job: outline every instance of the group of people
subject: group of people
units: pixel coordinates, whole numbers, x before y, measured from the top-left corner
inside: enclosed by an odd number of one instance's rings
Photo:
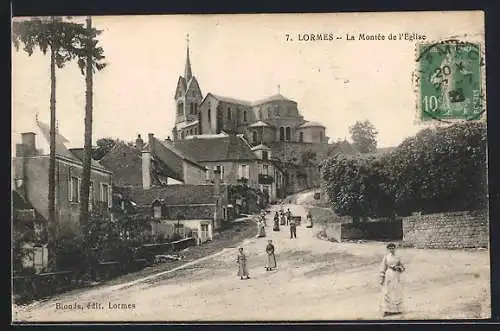
[[[247,264],[247,259],[242,247],[240,247],[236,262],[237,262],[238,266],[238,274],[241,280],[246,279],[250,279]],[[272,242],[272,240],[268,240],[268,243],[265,249],[267,259],[265,267],[266,271],[271,271],[277,268],[275,253],[275,248]]]
[[[381,308],[384,317],[388,316],[401,314],[403,311],[403,291],[401,281],[401,274],[407,270],[401,259],[396,253],[396,246],[393,242],[387,245],[387,253],[383,257],[380,269],[380,284],[382,287],[382,299]],[[247,263],[247,259],[242,247],[240,247],[238,257],[237,255],[238,274],[241,280],[246,279],[250,279]],[[265,249],[267,259],[265,267],[266,271],[271,271],[277,268],[275,249],[271,239],[268,243]]]

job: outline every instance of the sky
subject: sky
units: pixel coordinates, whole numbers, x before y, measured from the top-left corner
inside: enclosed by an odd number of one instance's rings
[[[418,121],[416,106],[417,97],[412,80],[412,73],[416,70],[415,51],[417,41],[401,40],[346,40],[346,33],[356,37],[360,34],[418,33],[433,41],[459,36],[467,39],[484,40],[484,17],[482,12],[466,12],[302,14],[207,15],[119,16],[101,16],[93,18],[93,25],[104,32],[98,37],[106,57],[107,67],[94,75],[94,109],[93,140],[110,137],[131,141],[140,133],[144,138],[150,132],[161,138],[169,136],[175,120],[174,94],[179,75],[183,75],[186,58],[186,34],[189,34],[190,56],[193,74],[197,78],[204,96],[208,93],[252,101],[268,97],[278,92],[298,103],[299,110],[306,120],[321,122],[326,128],[326,135],[334,140],[349,138],[349,126],[360,120],[369,120],[378,130],[378,147],[396,146],[407,137],[413,135],[424,127]],[[40,120],[48,123],[50,87],[49,58],[38,52],[30,56],[13,48],[12,53],[12,125],[13,143],[19,140],[20,132],[34,131],[36,113]],[[57,115],[60,133],[69,140],[68,147],[82,147],[84,134],[85,81],[75,62],[57,71]],[[330,41],[299,41],[299,34],[331,33],[343,39]],[[286,34],[290,35],[293,41],[286,41]]]

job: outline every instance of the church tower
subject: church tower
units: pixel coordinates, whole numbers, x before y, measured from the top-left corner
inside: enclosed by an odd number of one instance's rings
[[[190,57],[189,42],[189,33],[186,38],[187,43],[186,64],[185,62],[184,76],[179,76],[175,95],[176,117],[174,129],[172,131],[174,140],[182,139],[186,136],[200,134],[197,123],[200,103],[203,101],[203,96],[196,78],[192,72]]]

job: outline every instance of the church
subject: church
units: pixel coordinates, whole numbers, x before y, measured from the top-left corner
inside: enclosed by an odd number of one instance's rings
[[[319,172],[317,167],[327,150],[329,138],[325,134],[325,127],[319,123],[305,120],[299,111],[297,102],[278,93],[262,100],[252,101],[243,100],[207,93],[204,97],[199,83],[192,71],[189,47],[188,43],[184,75],[179,77],[175,93],[176,112],[175,125],[172,131],[173,142],[189,139],[207,139],[221,135],[237,135],[244,138],[251,147],[264,146],[269,148],[273,159],[280,163],[281,167],[286,169],[288,194],[319,185]]]

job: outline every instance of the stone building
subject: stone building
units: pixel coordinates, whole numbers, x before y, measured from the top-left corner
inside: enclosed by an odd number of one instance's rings
[[[299,110],[297,102],[278,93],[262,100],[254,101],[248,101],[207,93],[204,97],[199,84],[192,71],[188,45],[184,76],[179,77],[175,93],[176,113],[175,125],[172,131],[172,136],[174,141],[184,140],[192,136],[203,135],[215,135],[223,133],[231,135],[243,135],[251,146],[265,145],[270,148],[275,158],[282,163],[287,185],[287,193],[291,193],[319,185],[319,172],[317,168],[320,161],[327,152],[329,139],[325,134],[325,127],[319,123],[305,120]]]

